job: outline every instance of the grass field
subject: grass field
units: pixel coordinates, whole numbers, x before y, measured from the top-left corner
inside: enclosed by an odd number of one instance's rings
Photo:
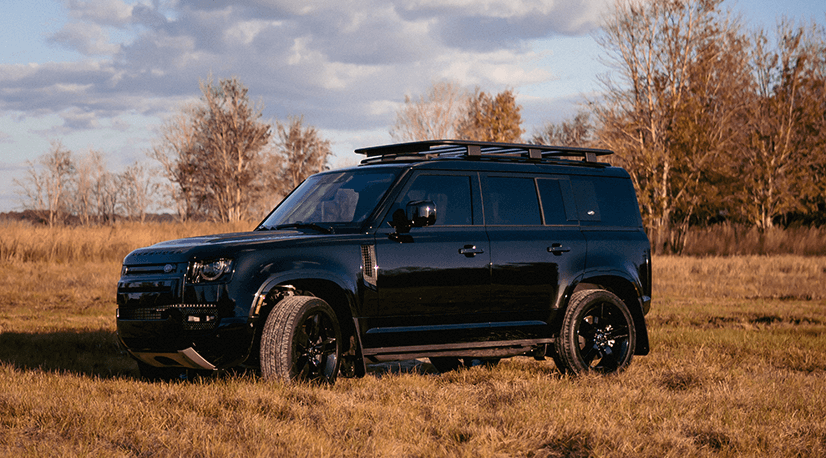
[[[117,350],[114,333],[114,294],[121,258],[129,249],[161,239],[211,231],[200,226],[180,229],[169,227],[148,234],[132,227],[115,234],[78,232],[64,240],[19,242],[26,236],[3,233],[0,273],[0,456],[192,456],[199,457],[250,456],[521,456],[525,457],[648,456],[826,456],[826,257],[778,256],[748,256],[719,258],[656,257],[654,303],[648,319],[652,348],[651,355],[636,358],[628,371],[616,376],[571,378],[557,373],[552,362],[521,358],[506,360],[494,368],[473,368],[442,375],[432,374],[424,361],[401,369],[392,365],[377,367],[363,379],[341,379],[333,386],[284,385],[243,374],[178,383],[146,383],[137,378],[136,365]]]

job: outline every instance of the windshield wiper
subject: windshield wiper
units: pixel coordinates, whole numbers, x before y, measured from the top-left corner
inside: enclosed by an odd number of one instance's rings
[[[290,223],[278,225],[274,228],[278,230],[289,228],[309,228],[314,229],[327,234],[333,234],[333,228],[331,227],[323,226],[316,223],[309,223],[297,222],[295,223]]]

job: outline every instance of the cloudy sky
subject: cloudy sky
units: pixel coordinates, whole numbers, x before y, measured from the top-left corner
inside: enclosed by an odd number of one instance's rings
[[[0,21],[0,212],[22,209],[13,179],[25,179],[26,163],[47,152],[51,141],[58,141],[79,155],[92,148],[105,153],[111,171],[145,158],[162,120],[199,95],[198,81],[211,74],[217,79],[236,76],[250,89],[251,99],[263,102],[266,121],[300,115],[331,141],[338,161],[354,161],[353,148],[390,142],[389,129],[405,95],[420,96],[436,81],[446,80],[496,93],[511,87],[517,94],[528,136],[548,121],[557,122],[574,114],[579,101],[600,91],[597,76],[604,71],[593,36],[612,0],[61,0],[3,0]],[[826,24],[826,3],[822,0],[726,0],[725,6],[742,15],[748,26],[772,28],[780,16]]]

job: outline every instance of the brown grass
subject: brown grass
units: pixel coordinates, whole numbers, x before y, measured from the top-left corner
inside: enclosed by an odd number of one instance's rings
[[[138,379],[134,363],[117,349],[114,333],[114,292],[121,260],[68,248],[55,251],[53,260],[23,260],[12,256],[0,264],[0,456],[193,456],[434,456],[531,457],[826,456],[826,300],[821,289],[826,282],[826,258],[793,256],[705,257],[656,257],[654,303],[648,320],[652,345],[651,355],[636,358],[628,371],[617,376],[573,378],[559,375],[552,362],[514,357],[491,369],[478,367],[440,375],[426,374],[429,365],[421,361],[401,371],[378,366],[363,379],[343,379],[333,386],[290,385],[260,380],[253,374],[228,375],[180,383],[147,383]],[[173,228],[149,235],[132,228],[129,241],[91,242],[77,231],[77,242],[96,247],[124,243],[125,251],[179,231]]]
[[[0,222],[0,231],[4,234],[0,238],[0,261],[43,261],[55,263],[83,261],[120,261],[133,249],[172,239],[220,233],[247,231],[255,227],[254,223],[245,222],[232,224],[226,223],[197,222],[185,223],[150,223],[144,224],[124,222],[108,226],[63,226],[51,228],[26,222]]]
[[[704,228],[694,228],[689,231],[682,254],[692,256],[724,256],[747,255],[788,255],[813,256],[826,256],[826,228],[818,227],[796,227],[787,229],[773,228],[760,232],[757,228],[730,224],[723,224]]]

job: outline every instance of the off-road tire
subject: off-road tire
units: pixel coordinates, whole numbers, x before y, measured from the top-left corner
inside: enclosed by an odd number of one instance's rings
[[[315,297],[303,296],[287,296],[278,302],[269,313],[262,332],[260,352],[261,374],[265,379],[280,379],[286,381],[301,381],[333,383],[338,375],[341,361],[342,346],[340,327],[334,311],[324,300]]]
[[[554,360],[560,370],[565,373],[578,374],[593,372],[607,374],[620,372],[630,364],[635,350],[636,335],[633,317],[625,303],[613,293],[605,290],[596,289],[579,291],[574,294],[565,313],[559,336],[555,339]]]

